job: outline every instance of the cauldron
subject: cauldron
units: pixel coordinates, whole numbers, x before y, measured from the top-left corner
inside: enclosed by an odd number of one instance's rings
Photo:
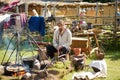
[[[23,63],[24,65],[30,67],[28,68],[33,68],[33,64],[34,60],[32,59],[23,59]]]

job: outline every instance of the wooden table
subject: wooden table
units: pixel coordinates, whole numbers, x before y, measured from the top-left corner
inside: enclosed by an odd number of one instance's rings
[[[79,38],[82,37],[87,37],[90,43],[90,37],[93,37],[95,40],[97,47],[100,47],[99,44],[97,37],[97,34],[95,34],[92,32],[86,32],[82,33],[78,33],[74,35],[77,35],[75,36]]]
[[[77,33],[75,38],[74,36],[72,39],[72,43],[71,47],[74,48],[82,48],[80,49],[84,52],[87,52],[89,54],[92,48],[91,46],[91,42],[90,37],[94,37],[97,47],[99,48],[99,43],[98,42],[97,35],[93,33],[89,33],[88,32],[84,33]]]

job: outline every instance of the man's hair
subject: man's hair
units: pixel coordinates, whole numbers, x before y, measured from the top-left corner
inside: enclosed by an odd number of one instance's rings
[[[63,20],[59,20],[57,23],[57,24],[61,24],[64,25],[64,21]]]

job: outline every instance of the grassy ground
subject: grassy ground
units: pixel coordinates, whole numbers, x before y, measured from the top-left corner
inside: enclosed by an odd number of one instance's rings
[[[98,80],[120,80],[120,52],[118,51],[108,51],[110,52],[106,52],[105,59],[107,63],[108,73],[107,78],[103,79],[95,79]],[[56,64],[53,68],[50,68],[50,70],[53,70],[58,71],[58,74],[55,74],[55,76],[60,78],[60,80],[71,80],[72,76],[75,72],[75,71],[70,72],[69,70],[68,72],[68,68],[67,70],[64,65],[61,63]],[[2,61],[4,52],[2,49],[0,52],[1,56],[0,54],[0,63]],[[92,59],[88,58],[87,60],[87,64],[89,64],[89,62],[90,62],[94,59],[90,58]],[[6,79],[3,79],[4,77],[2,79],[0,79],[1,80],[6,80]],[[69,62],[68,65],[69,67]],[[8,80],[10,79],[7,79],[7,80]]]
[[[119,77],[120,71],[120,63],[119,65],[120,61],[120,52],[107,52],[106,57],[107,58],[105,58],[107,63],[108,69],[108,78],[107,76],[106,80],[120,80],[120,75]]]
[[[103,79],[95,79],[98,80],[120,80],[120,63],[119,65],[120,61],[120,52],[113,51],[115,52],[109,51],[111,52],[106,52],[105,61],[106,59],[108,71],[106,72],[108,73],[107,78]],[[71,77],[74,72],[72,73],[70,73],[64,76],[65,77],[61,80],[71,80]],[[88,59],[87,62],[88,63],[93,59]]]
[[[120,80],[120,63],[119,65],[120,61],[120,52],[112,51],[108,51],[110,52],[106,52],[105,58],[107,65],[107,69],[108,67],[107,74],[108,72],[107,78],[106,78],[102,79],[104,78],[94,79],[97,80]],[[67,70],[65,71],[65,68],[60,66],[60,65],[57,67],[61,69],[58,69],[62,71],[61,72],[60,76],[61,76],[63,77],[59,80],[71,80],[72,76],[75,72],[76,71],[74,71],[67,73],[66,71],[69,71]],[[92,58],[90,59],[89,57],[87,60],[87,64],[88,64],[94,59]]]

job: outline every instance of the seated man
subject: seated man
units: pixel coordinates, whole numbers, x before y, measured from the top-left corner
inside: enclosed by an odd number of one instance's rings
[[[65,27],[64,22],[63,20],[59,20],[57,24],[58,28],[54,31],[53,40],[53,45],[50,45],[50,44],[46,46],[47,50],[47,55],[51,58],[55,57],[54,56],[54,53],[57,52],[58,52],[58,55],[65,54],[69,51],[70,46],[72,43],[72,35],[70,30]]]
[[[82,79],[80,80],[87,79],[85,78],[92,80],[90,79],[94,79],[100,77],[106,77],[107,75],[107,68],[106,61],[104,59],[104,53],[100,52],[100,50],[95,50],[96,59],[98,59],[93,61],[89,64],[89,67],[93,69],[93,72],[85,72],[75,73],[72,78],[73,80],[78,79]]]

